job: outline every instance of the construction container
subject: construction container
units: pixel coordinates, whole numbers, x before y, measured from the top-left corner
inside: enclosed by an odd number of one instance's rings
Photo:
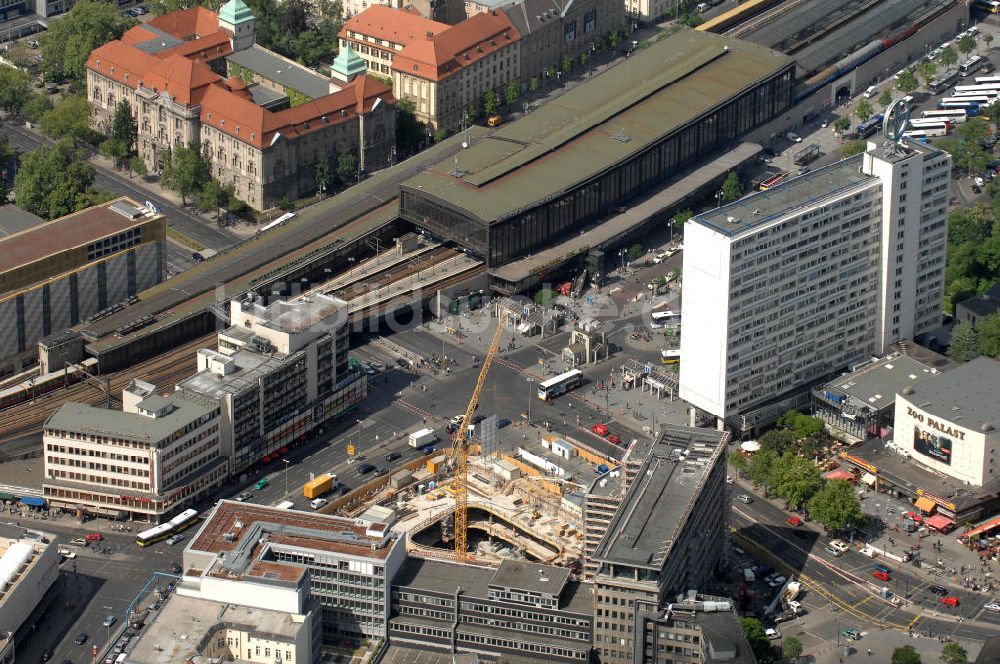
[[[401,470],[394,473],[390,476],[389,483],[390,486],[395,489],[399,489],[406,486],[412,482],[412,474],[406,470]]]
[[[439,455],[427,461],[427,470],[431,473],[437,473],[442,471],[445,467],[447,459],[446,455]]]

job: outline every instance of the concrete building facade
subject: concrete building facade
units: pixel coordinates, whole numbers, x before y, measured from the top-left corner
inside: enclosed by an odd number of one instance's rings
[[[27,529],[13,524],[0,524],[0,632],[4,636],[0,641],[0,662],[7,655],[13,655],[17,648],[12,636],[23,625],[58,578],[60,558],[58,554],[55,535]]]
[[[189,394],[176,393],[166,397],[155,394],[153,386],[140,381],[132,384],[123,396],[123,411],[111,410],[75,403],[65,403],[47,419],[43,428],[45,480],[43,488],[46,499],[53,505],[110,517],[159,522],[182,506],[189,504],[225,481],[229,475],[229,459],[222,447],[220,431],[220,407],[216,402]]]
[[[37,344],[39,340],[62,331],[161,282],[164,276],[166,255],[164,217],[128,198],[119,198],[13,234],[0,239],[0,374],[19,370],[35,362],[38,355]]]
[[[943,288],[951,160],[948,154],[922,144],[908,142],[901,152],[887,156],[872,142],[866,152],[693,218],[685,227],[683,298],[700,305],[686,311],[681,346],[680,397],[743,430],[769,423],[794,404],[791,400],[803,394],[808,402],[808,389],[863,359],[884,354],[892,343],[912,338],[939,325]]]

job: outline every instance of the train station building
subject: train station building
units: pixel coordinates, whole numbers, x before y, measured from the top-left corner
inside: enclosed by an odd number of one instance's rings
[[[742,150],[736,139],[785,111],[792,104],[793,60],[770,49],[712,34],[684,30],[654,43],[600,75],[580,83],[549,103],[477,140],[455,156],[428,167],[401,185],[400,215],[436,238],[453,242],[488,263],[494,289],[512,294],[538,283],[538,276],[605,246],[618,245],[656,217],[656,209],[642,215],[630,214],[622,207],[680,174],[686,176],[657,207],[662,213],[688,201],[684,196],[721,179],[744,161],[753,159],[759,149]],[[714,172],[685,172],[703,161],[728,156]],[[577,239],[581,233],[609,230],[608,237]],[[508,274],[501,269],[519,261],[524,268]]]

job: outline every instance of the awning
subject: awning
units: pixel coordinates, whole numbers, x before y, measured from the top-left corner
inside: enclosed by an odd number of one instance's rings
[[[28,496],[24,496],[19,500],[22,504],[34,507],[44,507],[46,503],[44,498]]]
[[[877,479],[875,475],[869,472],[866,472],[861,479],[866,485],[873,486],[875,485]]]
[[[855,478],[851,473],[845,470],[839,468],[826,473],[824,476],[826,479],[831,480],[839,479],[853,482]]]
[[[954,522],[950,519],[940,514],[936,514],[925,519],[925,524],[930,527],[941,532],[945,532],[954,526]]]
[[[976,527],[962,534],[961,537],[965,538],[978,536],[979,535],[992,530],[1000,526],[1000,517],[997,517],[983,523]]]
[[[933,512],[936,507],[936,503],[930,499],[925,496],[920,496],[914,504],[920,511],[925,512]]]
[[[10,501],[17,500],[15,496],[9,493],[4,492],[0,492],[0,501]]]

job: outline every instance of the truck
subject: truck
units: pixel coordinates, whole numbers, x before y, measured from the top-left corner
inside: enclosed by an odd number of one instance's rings
[[[409,434],[408,441],[409,446],[413,448],[421,448],[434,442],[436,439],[433,429],[425,428]]]
[[[334,479],[332,475],[328,474],[323,474],[311,480],[304,485],[303,492],[304,497],[311,499],[318,498],[332,490]]]
[[[793,157],[793,163],[796,165],[804,165],[810,163],[820,156],[820,149],[818,145],[814,144],[811,144],[795,153]]]
[[[786,606],[797,598],[801,590],[801,583],[797,581],[789,581],[782,593],[782,601]]]

